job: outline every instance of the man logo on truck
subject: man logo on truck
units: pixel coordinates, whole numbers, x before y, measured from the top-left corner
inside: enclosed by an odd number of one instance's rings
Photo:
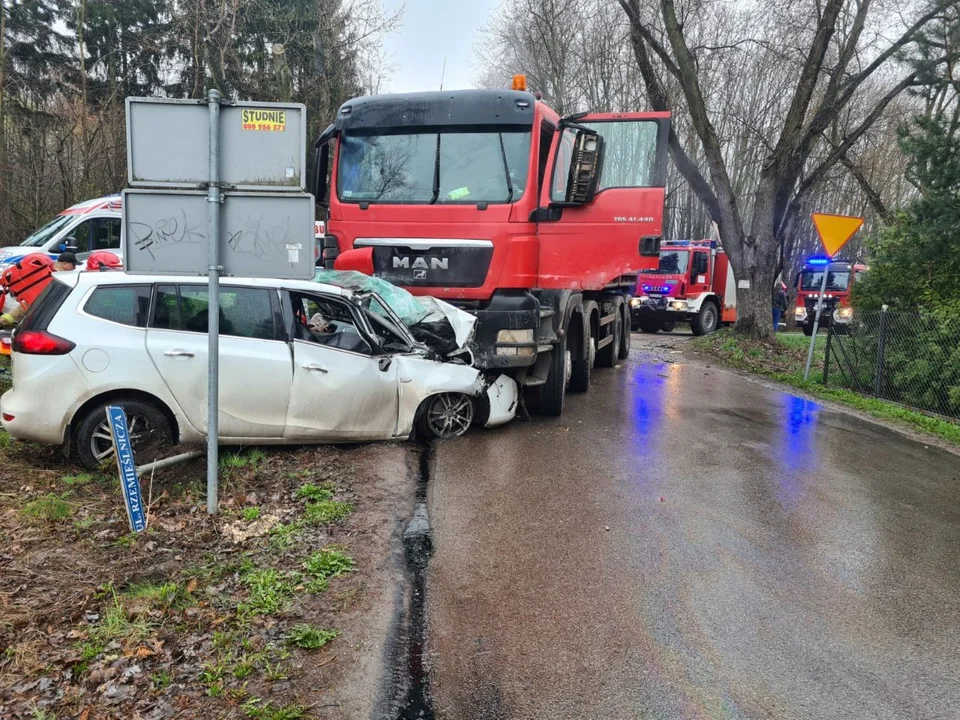
[[[435,270],[449,270],[449,258],[430,258],[429,267],[426,258],[422,257],[418,257],[413,260],[412,265],[409,257],[395,257],[393,259],[393,269],[405,269],[424,270],[428,269]]]

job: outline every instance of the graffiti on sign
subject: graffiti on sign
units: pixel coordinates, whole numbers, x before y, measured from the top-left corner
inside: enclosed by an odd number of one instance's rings
[[[286,111],[282,110],[267,110],[243,109],[241,114],[242,126],[242,130],[286,132]]]

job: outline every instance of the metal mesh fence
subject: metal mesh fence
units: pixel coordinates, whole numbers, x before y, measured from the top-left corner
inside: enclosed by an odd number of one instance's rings
[[[824,368],[824,383],[849,389],[924,411],[960,419],[960,320],[936,317],[919,313],[882,311],[858,311],[848,324],[834,324],[829,330]]]

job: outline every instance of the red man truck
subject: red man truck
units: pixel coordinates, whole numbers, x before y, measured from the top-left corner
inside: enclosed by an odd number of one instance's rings
[[[839,326],[848,324],[854,315],[849,300],[851,291],[859,275],[869,270],[866,265],[849,263],[824,257],[812,257],[807,259],[804,269],[797,275],[797,295],[795,313],[796,322],[807,336],[812,336],[817,303],[823,280],[823,273],[827,272],[827,283],[824,295],[824,305],[820,316],[819,328],[829,328],[835,321]]]
[[[672,329],[676,322],[689,322],[695,335],[704,335],[715,331],[719,327],[736,321],[736,288],[732,268],[723,250],[718,248],[716,241],[705,240],[695,241],[684,240],[669,242],[662,245],[659,255],[659,263],[656,269],[641,271],[637,284],[636,297],[631,300],[632,328],[648,333]]]
[[[583,113],[563,118],[528,91],[519,75],[512,91],[492,89],[371,96],[347,101],[316,143],[313,191],[328,212],[323,256],[328,268],[339,255],[341,265],[360,266],[414,293],[442,298],[476,314],[475,365],[480,369],[512,373],[541,412],[560,415],[567,390],[587,391],[593,365],[610,366],[629,353],[629,302],[639,270],[656,267],[660,251],[669,128],[669,113]]]

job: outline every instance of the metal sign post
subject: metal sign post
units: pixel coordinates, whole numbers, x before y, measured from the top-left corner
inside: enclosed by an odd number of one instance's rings
[[[816,309],[811,342],[808,352],[804,374],[804,382],[808,379],[811,367],[815,344],[818,332],[824,297],[826,290],[830,265],[829,263],[823,267],[823,277],[817,304]]]
[[[808,381],[823,306],[824,296],[827,288],[830,266],[832,259],[857,231],[863,225],[864,219],[860,217],[812,213],[812,220],[828,256],[828,261],[823,268],[823,277],[820,290],[804,374],[804,381]]]
[[[207,462],[207,514],[215,514],[218,506],[219,368],[219,281],[220,273],[219,246],[220,204],[219,137],[220,123],[219,119],[220,95],[216,89],[211,89],[208,95],[209,107],[209,180],[207,198],[208,252],[208,355]]]
[[[218,492],[220,276],[312,279],[315,274],[314,198],[304,191],[306,170],[306,106],[294,103],[241,103],[221,100],[220,92],[211,88],[205,100],[165,100],[150,98],[126,98],[127,157],[129,188],[123,191],[123,223],[121,232],[125,269],[128,274],[206,276],[208,285],[207,509],[212,515],[217,510]]]

